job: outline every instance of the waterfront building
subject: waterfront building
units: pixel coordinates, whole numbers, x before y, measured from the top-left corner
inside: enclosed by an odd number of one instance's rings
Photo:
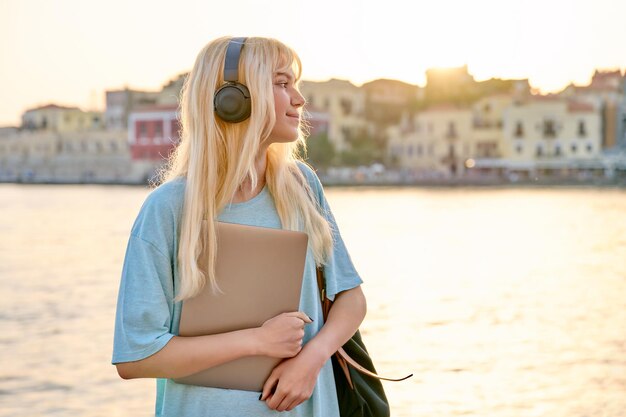
[[[130,113],[128,125],[128,142],[132,160],[136,161],[141,160],[159,163],[164,161],[175,147],[179,140],[180,126],[178,107],[177,105],[155,105],[139,108]]]
[[[0,182],[59,182],[64,183],[97,182],[141,182],[145,180],[143,172],[131,164],[127,137],[125,133],[104,131],[64,132],[22,130],[0,138]]]
[[[466,160],[472,156],[472,112],[470,108],[456,106],[449,104],[439,104],[412,115],[405,114],[402,122],[398,125],[388,129],[389,140],[388,147],[392,160],[400,167],[410,170],[414,175],[424,178],[432,177],[439,178],[455,177],[464,173]]]
[[[72,132],[98,130],[102,129],[104,125],[103,114],[97,111],[84,111],[76,107],[71,107],[54,104],[43,105],[25,111],[22,116],[22,129],[30,131],[46,131],[62,133],[67,132]]]
[[[347,80],[333,79],[326,81],[301,81],[300,89],[308,104],[315,108],[328,114],[328,138],[338,152],[350,149],[350,140],[364,134],[368,131],[368,124],[364,116],[365,104],[365,95],[364,91]]]
[[[602,128],[601,135],[602,139],[601,144],[603,150],[611,149],[617,146],[626,147],[626,75],[619,70],[596,70],[593,75],[590,84],[585,86],[578,86],[571,84],[558,94],[562,97],[591,104],[600,114]]]

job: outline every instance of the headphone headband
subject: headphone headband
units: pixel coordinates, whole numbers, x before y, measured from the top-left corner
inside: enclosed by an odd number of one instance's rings
[[[227,82],[238,82],[238,66],[240,53],[246,39],[246,37],[236,37],[231,40],[227,48],[225,60],[224,73],[224,80]]]

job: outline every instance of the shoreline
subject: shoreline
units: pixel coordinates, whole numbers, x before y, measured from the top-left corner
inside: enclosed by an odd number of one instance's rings
[[[410,182],[406,181],[362,181],[358,182],[325,180],[321,179],[323,186],[327,188],[508,188],[512,189],[517,188],[582,188],[613,189],[626,189],[626,179],[571,181],[541,180],[509,182],[505,181],[479,181],[457,180],[417,181]],[[92,185],[115,186],[129,186],[151,188],[149,183],[143,182],[101,181],[0,181],[0,186],[4,184],[25,185]]]

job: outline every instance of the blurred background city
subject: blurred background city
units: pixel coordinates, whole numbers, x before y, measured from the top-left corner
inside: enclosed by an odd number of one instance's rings
[[[461,21],[456,13],[469,7],[455,2],[441,23],[428,22],[429,8],[441,12],[441,7],[423,3],[413,7],[397,5],[415,17],[402,18],[392,13],[377,17],[375,3],[356,5],[344,16],[322,7],[311,10],[302,3],[259,2],[254,8],[288,7],[297,20],[310,13],[321,26],[328,18],[356,32],[328,34],[315,45],[320,33],[313,28],[275,29],[297,50],[302,50],[304,77],[300,87],[307,100],[306,117],[310,126],[309,159],[327,182],[400,184],[413,183],[609,182],[626,183],[626,52],[618,33],[605,33],[611,15],[619,15],[623,7],[616,2],[587,11],[587,3],[563,4],[562,14],[556,15],[554,5],[501,6],[480,1]],[[128,18],[126,34],[109,35],[109,26],[117,23],[108,6],[100,19],[82,16],[90,10],[87,4],[69,2],[3,2],[5,46],[3,64],[1,122],[13,122],[0,128],[0,182],[147,183],[179,140],[179,92],[197,51],[189,46],[207,42],[211,29],[172,45],[176,30],[168,19],[167,43],[161,34],[152,38],[132,32],[150,24]],[[104,62],[100,56],[129,60],[147,74],[119,73],[114,77],[101,74],[129,62]],[[185,43],[186,56],[175,62],[169,52]],[[399,18],[399,25],[428,25],[432,31],[393,27]],[[345,67],[355,51],[363,55],[351,69]],[[152,5],[145,15],[164,13],[163,5]],[[376,60],[379,74],[361,68]],[[128,14],[138,13],[138,5],[128,5]],[[83,19],[90,19],[99,29],[87,27]],[[146,89],[145,77],[156,82]],[[492,25],[492,33],[478,25]],[[236,30],[223,22],[224,30]],[[142,60],[152,54],[154,62]],[[359,84],[353,79],[370,78]],[[288,20],[289,10],[280,13]]]
[[[415,377],[402,383],[385,383],[395,416],[475,416],[626,417],[626,55],[626,4],[617,0],[579,1],[440,1],[436,2],[368,1],[239,1],[237,5],[185,0],[176,2],[150,1],[0,0],[0,293],[4,302],[0,315],[0,416],[148,416],[154,412],[154,380],[121,381],[110,362],[117,288],[130,227],[160,166],[179,141],[179,92],[198,52],[212,38],[225,35],[275,37],[293,47],[303,60],[302,94],[306,97],[305,117],[310,127],[307,158],[319,174],[354,263],[364,279],[369,311],[361,330],[381,374],[415,373]]]

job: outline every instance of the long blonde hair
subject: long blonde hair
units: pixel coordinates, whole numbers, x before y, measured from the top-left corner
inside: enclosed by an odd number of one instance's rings
[[[220,37],[210,42],[201,49],[191,71],[185,80],[180,95],[181,140],[159,174],[159,182],[164,183],[184,176],[186,182],[178,254],[179,269],[181,281],[176,300],[180,301],[197,295],[208,282],[214,294],[221,292],[215,275],[217,215],[233,198],[238,187],[248,178],[255,190],[258,180],[254,163],[262,142],[267,139],[275,123],[273,87],[274,72],[292,68],[298,82],[301,76],[301,62],[294,50],[273,38],[248,37],[242,49],[239,64],[239,81],[247,86],[251,95],[251,116],[241,123],[226,123],[214,114],[213,105],[214,92],[224,83],[223,72],[226,49],[232,37]],[[301,159],[297,150],[307,151],[305,139],[308,126],[301,124],[296,142],[272,143],[267,150],[266,182],[275,202],[283,229],[307,232],[316,264],[323,264],[332,250],[333,243],[331,226],[317,208],[313,192],[297,164]],[[209,265],[199,265],[199,257],[205,247]],[[201,226],[206,218],[206,230]]]

